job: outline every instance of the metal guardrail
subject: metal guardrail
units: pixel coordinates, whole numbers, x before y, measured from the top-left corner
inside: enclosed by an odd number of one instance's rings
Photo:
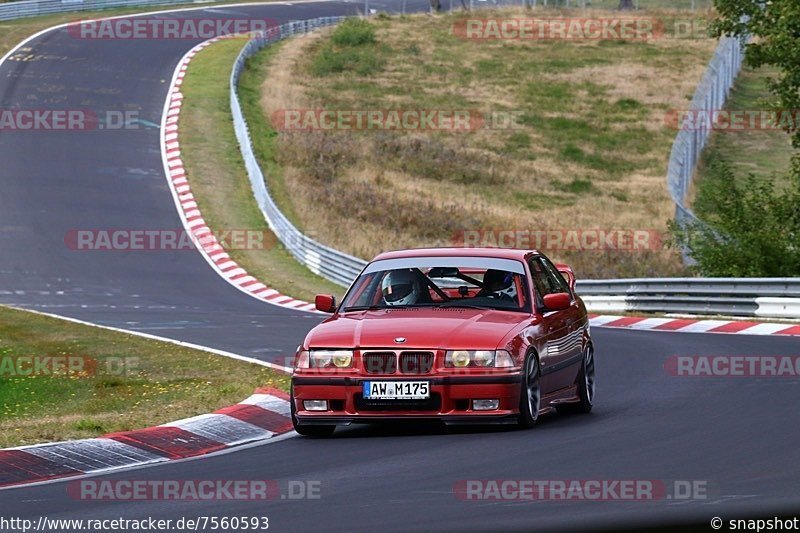
[[[671,196],[676,206],[676,219],[679,223],[697,219],[684,202],[694,174],[700,154],[710,134],[709,130],[686,131],[681,129],[674,142],[669,162],[667,181]],[[741,42],[733,38],[726,38],[721,41],[693,98],[690,109],[699,110],[718,109],[723,103],[741,67],[743,53]],[[0,4],[0,21],[58,13],[98,10],[122,7],[151,6],[165,6],[191,3],[201,6],[213,2],[197,0],[190,2],[186,0],[21,0]],[[350,256],[328,249],[337,259],[352,274],[364,262]],[[305,250],[312,265],[316,260],[314,246],[306,243],[309,239],[298,232],[296,249]],[[256,50],[273,41],[268,39],[255,49]],[[287,239],[294,233],[287,225]],[[329,253],[322,250],[324,246],[317,243],[324,255]],[[276,214],[273,218],[277,221],[282,215]]]
[[[0,21],[4,21],[37,16],[61,13],[100,10],[123,7],[154,6],[165,6],[181,4],[194,4],[201,5],[209,3],[208,1],[174,0],[21,0],[12,2],[0,4]]]
[[[317,19],[287,23],[268,33],[254,38],[245,45],[235,62],[230,80],[230,100],[234,126],[237,138],[256,200],[270,228],[295,258],[313,272],[333,282],[346,287],[356,278],[367,262],[324,245],[305,235],[293,225],[277,206],[268,191],[264,176],[254,155],[248,127],[242,112],[236,89],[240,75],[247,59],[266,46],[281,39],[338,23],[345,17],[323,17]]]
[[[800,278],[666,278],[654,279],[581,280],[577,282],[576,289],[592,311],[619,312],[634,311],[704,314],[790,318],[800,318]]]
[[[704,75],[694,94],[688,109],[688,114],[701,113],[708,114],[722,108],[741,68],[744,54],[744,41],[738,38],[724,37],[720,41]],[[697,217],[685,203],[702,151],[706,144],[711,133],[712,129],[694,127],[684,129],[679,122],[679,131],[673,144],[669,160],[667,175],[667,184],[672,199],[676,206],[675,219],[678,224],[698,221]],[[688,259],[684,253],[684,261]]]
[[[636,279],[589,280],[579,280],[575,286],[582,294],[603,295],[647,295],[660,294],[683,295],[695,297],[733,296],[740,297],[789,297],[800,298],[800,278],[642,278]]]
[[[796,318],[800,318],[800,278],[654,278],[646,279],[579,280],[575,286],[590,310],[620,312],[635,311]],[[236,91],[239,77],[247,59],[269,44],[286,37],[310,31],[339,22],[344,17],[328,17],[284,24],[276,31],[250,41],[241,51],[234,65],[230,81],[230,97],[234,126],[251,183],[257,202],[271,229],[297,260],[315,273],[346,288],[368,262],[326,246],[306,236],[283,215],[270,195],[262,172],[255,158],[248,129]],[[710,83],[711,92],[697,91],[703,98],[708,98],[710,105],[720,105],[733,80],[734,70],[727,70],[728,81],[724,83],[704,78],[704,83]]]
[[[577,282],[577,289],[592,310],[669,312],[800,318],[800,278],[705,279],[699,278],[583,280]],[[267,45],[283,38],[338,23],[345,17],[323,17],[318,19],[288,23],[269,33],[249,41],[237,57],[230,80],[230,100],[236,134],[256,199],[271,229],[298,261],[315,273],[343,286],[348,286],[368,262],[326,246],[304,235],[281,213],[268,191],[264,177],[254,155],[247,125],[242,113],[236,89],[241,72],[247,59]],[[738,39],[726,38],[721,41],[689,108],[696,110],[713,110],[721,107],[741,67],[743,55],[742,44]],[[696,219],[684,203],[700,154],[710,134],[708,130],[681,130],[676,137],[669,163],[668,185],[676,206],[676,220]],[[117,7],[186,4],[187,0],[22,0],[0,5],[0,21],[47,14],[104,9]]]

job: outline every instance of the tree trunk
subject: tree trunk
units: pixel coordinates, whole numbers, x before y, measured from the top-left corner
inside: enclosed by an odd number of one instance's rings
[[[621,10],[627,10],[634,9],[634,7],[633,0],[620,0],[618,9]]]

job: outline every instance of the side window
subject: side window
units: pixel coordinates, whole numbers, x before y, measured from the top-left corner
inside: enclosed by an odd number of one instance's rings
[[[529,267],[531,271],[532,280],[536,294],[536,302],[539,307],[543,306],[543,296],[552,292],[550,289],[550,285],[547,279],[547,273],[543,266],[540,262],[538,256],[529,260]]]
[[[557,270],[544,258],[540,256],[531,259],[529,264],[537,294],[537,304],[542,305],[542,299],[544,295],[555,293],[566,292],[571,294],[568,284]]]
[[[554,285],[551,285],[557,289],[553,292],[566,292],[572,296],[569,284],[564,277],[550,261],[543,257],[537,259],[541,260],[548,273],[548,278],[552,279]]]

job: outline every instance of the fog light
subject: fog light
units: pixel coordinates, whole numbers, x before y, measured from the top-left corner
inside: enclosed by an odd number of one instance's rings
[[[303,403],[305,410],[310,411],[328,411],[328,404],[327,400],[304,400]]]
[[[494,410],[498,409],[499,405],[499,399],[484,399],[482,400],[473,400],[473,409],[477,411],[490,410]]]

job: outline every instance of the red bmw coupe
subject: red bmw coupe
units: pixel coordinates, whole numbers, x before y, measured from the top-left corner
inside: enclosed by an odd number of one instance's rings
[[[525,428],[534,426],[539,416],[552,410],[590,412],[596,387],[594,353],[586,309],[574,289],[574,275],[567,265],[555,265],[538,251],[495,249],[442,248],[399,251],[380,254],[360,273],[338,306],[332,296],[318,295],[315,302],[317,309],[334,315],[310,331],[296,355],[291,394],[292,419],[296,432],[309,436],[329,436],[337,425],[403,419],[438,419],[448,424],[513,423]]]

